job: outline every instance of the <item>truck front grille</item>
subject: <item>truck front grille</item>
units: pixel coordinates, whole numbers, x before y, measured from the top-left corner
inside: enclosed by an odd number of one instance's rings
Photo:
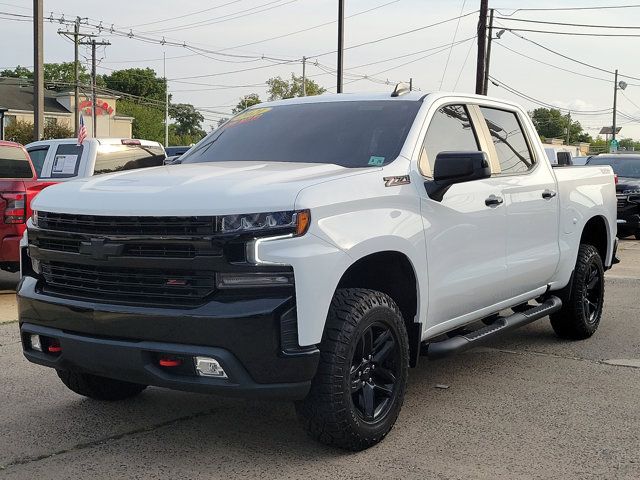
[[[193,244],[171,243],[162,243],[135,242],[131,243],[127,243],[124,247],[122,255],[130,257],[171,258],[194,258],[196,255],[196,249]],[[61,238],[44,236],[35,240],[35,245],[41,249],[59,252],[81,253],[81,246],[82,240],[78,239]],[[220,254],[212,250],[204,254]]]
[[[70,263],[52,262],[41,264],[42,275],[45,281],[45,290],[58,294],[89,299],[111,300],[119,303],[148,305],[152,304],[194,306],[205,302],[206,297],[215,291],[215,274],[211,272],[203,272],[173,271],[161,269],[139,269],[90,266]]]
[[[128,217],[118,216],[102,216],[63,214],[47,212],[38,212],[38,226],[44,230],[101,235],[166,235],[177,236],[210,235],[216,233],[216,216],[173,217],[133,216]]]

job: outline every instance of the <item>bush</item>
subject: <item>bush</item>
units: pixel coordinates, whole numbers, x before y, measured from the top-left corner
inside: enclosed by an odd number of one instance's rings
[[[11,141],[23,144],[27,144],[34,141],[34,125],[32,122],[22,121],[18,121],[5,128],[5,139]],[[74,131],[69,127],[55,123],[48,123],[44,125],[43,139],[69,138],[74,136]]]

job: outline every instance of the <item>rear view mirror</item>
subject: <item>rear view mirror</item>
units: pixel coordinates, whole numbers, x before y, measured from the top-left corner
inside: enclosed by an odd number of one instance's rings
[[[486,153],[479,151],[471,151],[469,152],[442,152],[437,155],[434,167],[434,181],[426,182],[425,187],[430,198],[436,201],[441,201],[445,193],[452,185],[491,177],[491,171]]]

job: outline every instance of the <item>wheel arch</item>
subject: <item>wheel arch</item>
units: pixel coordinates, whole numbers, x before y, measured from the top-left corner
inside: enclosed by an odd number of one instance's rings
[[[602,215],[597,215],[590,218],[585,224],[583,228],[580,240],[580,244],[586,243],[592,245],[597,249],[604,264],[606,265],[609,260],[608,256],[610,249],[609,241],[610,236],[609,232],[610,230],[606,220]]]
[[[336,288],[365,288],[382,292],[390,296],[398,306],[401,312],[409,335],[410,355],[410,366],[416,366],[419,355],[422,331],[422,324],[417,320],[420,309],[420,291],[418,278],[414,264],[405,253],[395,250],[384,250],[362,256],[350,265],[342,275]]]

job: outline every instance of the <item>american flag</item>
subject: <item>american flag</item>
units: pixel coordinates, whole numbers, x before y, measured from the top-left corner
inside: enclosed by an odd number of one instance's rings
[[[79,116],[79,123],[78,134],[77,143],[79,146],[82,145],[87,135],[87,130],[85,125],[84,122],[82,113],[80,113]]]

